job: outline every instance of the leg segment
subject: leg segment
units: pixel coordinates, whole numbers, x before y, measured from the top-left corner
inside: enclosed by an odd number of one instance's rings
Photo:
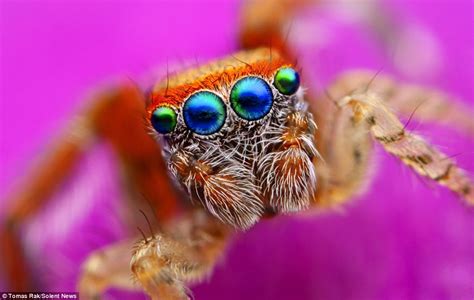
[[[259,47],[269,47],[277,50],[281,53],[290,57],[295,55],[287,42],[288,27],[297,12],[302,10],[312,4],[315,4],[316,0],[279,0],[281,1],[269,0],[252,1],[246,0],[240,13],[241,22],[240,20],[241,27],[239,30],[239,37],[242,48],[251,49]]]
[[[160,220],[165,220],[174,214],[177,207],[177,197],[165,170],[165,166],[160,154],[160,150],[155,141],[148,135],[143,119],[145,108],[145,101],[139,90],[134,86],[128,83],[111,90],[103,92],[93,99],[91,103],[71,124],[57,141],[33,168],[7,201],[10,206],[6,212],[6,221],[0,229],[0,271],[5,273],[11,289],[15,291],[28,290],[30,285],[26,279],[28,272],[20,245],[18,231],[26,220],[36,214],[67,179],[82,156],[97,141],[108,143],[122,165],[125,182],[125,187],[135,201],[142,198],[133,196],[140,195],[152,203]],[[135,203],[134,207],[140,206]]]
[[[416,96],[408,91],[427,91],[420,87],[402,86],[400,91],[394,82],[386,77],[378,77],[374,80],[374,73],[370,73],[352,72],[343,76],[330,87],[324,101],[320,101],[313,113],[319,126],[316,139],[323,161],[315,162],[319,177],[317,190],[314,200],[316,206],[329,206],[345,202],[357,193],[362,192],[371,175],[370,160],[373,140],[368,133],[381,143],[386,151],[396,156],[417,173],[447,187],[462,197],[470,204],[474,204],[473,193],[474,185],[471,179],[447,156],[418,136],[406,131],[405,127],[387,107],[387,103],[393,104],[406,115],[413,112]],[[436,116],[430,107],[417,115],[420,119],[431,120],[444,117],[446,123],[469,133],[468,110],[453,105],[444,97],[434,97],[429,99],[451,111],[452,114],[444,114],[441,109]],[[457,120],[454,115],[456,111],[461,117]]]
[[[363,93],[357,93],[344,97],[337,102],[338,107],[351,107],[353,114],[353,119],[355,124],[362,123],[368,124],[371,133],[374,138],[379,141],[386,151],[394,155],[417,173],[435,181],[441,185],[445,186],[466,200],[468,204],[474,205],[474,182],[457,166],[453,160],[420,137],[405,130],[404,126],[393,113],[391,113],[378,94],[370,91]]]
[[[370,162],[372,150],[372,140],[368,134],[368,125],[364,123],[354,123],[352,116],[352,110],[348,107],[337,107],[330,99],[319,101],[313,111],[318,127],[316,134],[317,147],[323,160],[314,160],[318,176],[318,182],[315,196],[313,201],[317,207],[332,207],[342,203],[353,197],[356,194],[362,192],[365,182],[369,180],[368,176],[371,166]]]
[[[185,282],[201,280],[204,276],[208,275],[225,247],[230,229],[211,216],[200,210],[196,210],[182,220],[170,226],[171,230],[144,240],[138,245],[131,261],[131,268],[134,275],[152,299],[188,299]]]
[[[18,232],[21,228],[21,225],[31,217],[45,205],[51,197],[54,192],[67,177],[87,148],[93,140],[93,136],[90,130],[87,119],[79,118],[73,121],[73,128],[70,130],[73,134],[66,136],[61,139],[53,146],[51,151],[40,161],[36,163],[32,170],[19,186],[16,191],[10,198],[5,200],[9,206],[6,211],[4,223],[0,226],[0,272],[4,272],[7,282],[7,286],[13,291],[24,291],[31,290],[31,282],[28,276],[30,275],[21,246],[20,236]]]
[[[77,289],[79,292],[81,299],[94,299],[99,298],[109,287],[117,287],[125,289],[134,290],[140,288],[132,281],[132,274],[130,270],[130,252],[136,242],[130,241],[123,241],[98,250],[91,254],[83,265],[79,279]]]
[[[405,117],[412,117],[417,120],[443,124],[452,127],[460,132],[469,136],[474,136],[474,123],[472,119],[474,112],[473,108],[453,99],[444,93],[414,85],[397,83],[387,76],[377,74],[373,71],[361,71],[350,71],[341,75],[331,86],[328,92],[334,99],[339,99],[347,95],[355,93],[363,93],[369,90],[379,95],[384,103],[388,103],[395,111]]]

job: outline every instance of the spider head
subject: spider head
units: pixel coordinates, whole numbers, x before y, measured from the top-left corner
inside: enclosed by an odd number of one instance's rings
[[[312,160],[317,154],[314,142],[314,132],[316,128],[303,96],[299,75],[293,67],[276,53],[265,48],[252,51],[238,53],[234,56],[217,61],[196,69],[189,70],[169,78],[155,87],[147,111],[151,128],[160,144],[171,175],[193,201],[199,203],[220,220],[239,228],[249,228],[267,211],[278,212],[289,212],[302,210],[308,206],[316,186],[316,177]]]

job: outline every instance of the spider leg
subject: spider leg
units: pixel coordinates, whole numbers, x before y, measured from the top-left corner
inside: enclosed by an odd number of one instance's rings
[[[47,203],[54,191],[67,176],[70,171],[75,165],[93,139],[87,130],[88,126],[84,126],[85,119],[79,119],[75,121],[76,134],[65,137],[59,141],[53,146],[51,151],[37,164],[19,186],[16,192],[12,194],[6,202],[9,206],[6,212],[4,222],[1,226],[0,231],[0,254],[1,259],[0,269],[5,276],[8,287],[15,291],[23,291],[28,290],[31,286],[27,264],[22,250],[19,231],[21,229],[21,225],[31,217]]]
[[[460,196],[470,205],[474,205],[474,184],[471,178],[457,166],[453,160],[430,144],[421,137],[405,130],[405,127],[393,113],[388,109],[380,95],[370,90],[360,93],[353,93],[342,98],[337,101],[338,107],[349,107],[352,111],[352,119],[355,124],[366,124],[368,127],[372,136],[378,141],[387,152],[397,157],[405,164],[417,173],[438,183],[446,187]]]
[[[372,140],[368,134],[368,125],[364,123],[354,123],[352,118],[353,112],[349,107],[338,107],[329,99],[318,101],[312,108],[313,115],[318,126],[315,139],[318,150],[322,158],[314,161],[318,176],[316,193],[313,201],[317,207],[333,207],[343,203],[357,194],[363,192],[365,184],[369,182],[371,167]]]
[[[134,275],[152,299],[189,299],[188,293],[184,282],[195,282],[200,280],[211,272],[213,267],[225,248],[230,233],[230,229],[200,209],[196,210],[186,217],[172,225],[170,230],[147,239],[141,242],[136,249],[131,262],[131,268]]]
[[[376,74],[374,71],[361,70],[347,72],[338,77],[332,85],[328,92],[334,99],[338,99],[353,93],[363,93],[369,89],[374,92],[380,95],[381,99],[403,117],[426,122],[440,123],[440,124],[451,127],[468,136],[474,136],[474,123],[471,118],[474,113],[473,108],[459,101],[454,101],[453,97],[439,91],[415,85],[399,83],[393,80],[388,76]]]
[[[241,7],[240,18],[239,39],[242,47],[246,49],[251,49],[259,47],[267,47],[278,50],[283,54],[292,57],[295,55],[288,42],[288,35],[291,28],[291,21],[297,12],[301,11],[305,8],[315,4],[318,1],[310,0],[281,0],[277,1],[273,0],[247,1]]]
[[[81,272],[79,277],[77,289],[79,292],[81,299],[98,299],[109,287],[115,287],[130,290],[139,290],[139,286],[134,283],[130,269],[130,250],[134,247],[135,241],[127,240],[116,243],[95,251],[91,254],[82,265]]]
[[[73,121],[71,125],[27,175],[7,201],[9,205],[5,214],[5,222],[0,229],[0,272],[4,272],[8,281],[8,286],[15,291],[28,290],[31,284],[27,277],[29,273],[22,249],[19,234],[22,224],[32,217],[51,199],[53,195],[67,179],[84,154],[97,142],[104,142],[110,145],[122,167],[126,189],[130,194],[130,198],[136,201],[142,199],[136,195],[142,195],[156,208],[155,212],[160,220],[166,220],[176,211],[178,201],[165,169],[165,165],[161,157],[160,149],[146,131],[143,117],[145,104],[142,93],[133,85],[127,83],[104,92],[95,97],[89,106]],[[139,206],[134,202],[133,207]]]

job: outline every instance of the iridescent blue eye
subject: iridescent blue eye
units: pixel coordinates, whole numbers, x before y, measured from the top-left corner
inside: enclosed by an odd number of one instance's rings
[[[172,132],[176,126],[177,122],[177,118],[176,113],[172,108],[164,106],[155,109],[152,114],[150,120],[153,127],[156,131],[162,134],[166,134]]]
[[[285,95],[291,95],[295,93],[298,89],[300,85],[300,78],[298,73],[292,68],[288,67],[283,68],[279,69],[275,76],[274,81],[275,86],[279,92]]]
[[[273,102],[273,96],[271,88],[266,81],[258,77],[248,76],[237,81],[231,90],[230,97],[231,106],[238,116],[246,120],[250,120],[251,121],[261,119],[270,112]]]
[[[201,91],[188,98],[183,107],[183,114],[184,120],[188,128],[194,132],[201,135],[209,135],[219,131],[225,122],[226,114],[225,104],[219,96],[211,92],[205,91]]]

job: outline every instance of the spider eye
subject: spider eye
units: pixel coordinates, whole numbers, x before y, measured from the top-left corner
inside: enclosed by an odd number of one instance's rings
[[[185,123],[190,130],[198,134],[205,135],[209,135],[219,131],[225,122],[226,116],[226,111],[224,103],[219,96],[211,92],[205,91],[201,91],[188,98],[183,107],[183,115]]]
[[[155,109],[151,116],[151,123],[154,129],[158,132],[162,134],[166,134],[172,132],[176,126],[177,122],[177,116],[175,111],[169,107],[163,106]]]
[[[283,68],[279,69],[274,78],[274,84],[278,91],[285,95],[291,95],[295,93],[298,89],[300,85],[300,78],[298,73],[292,68],[288,67]]]
[[[237,81],[231,90],[230,97],[231,106],[238,116],[246,120],[258,120],[268,114],[271,109],[273,102],[273,95],[270,87],[265,80],[258,77],[248,76]]]

